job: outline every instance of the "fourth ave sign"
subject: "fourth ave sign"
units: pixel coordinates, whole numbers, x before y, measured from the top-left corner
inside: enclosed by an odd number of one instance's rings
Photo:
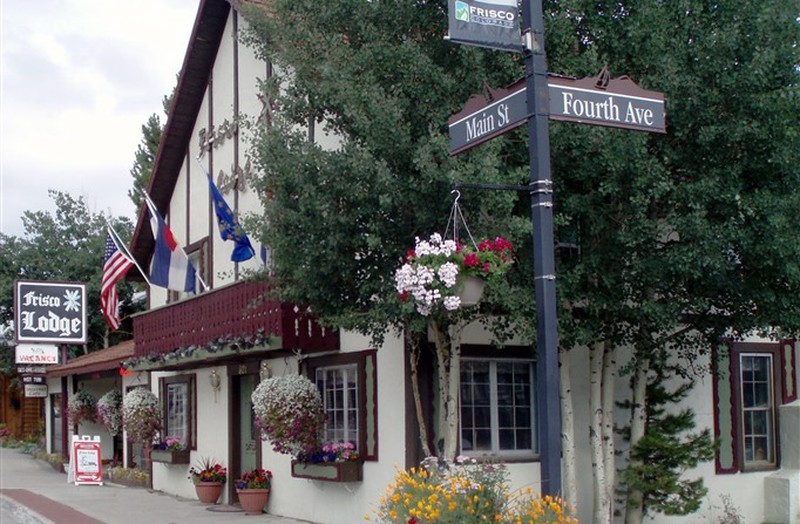
[[[548,82],[550,119],[660,133],[666,133],[664,99],[663,93],[643,89],[625,76],[611,80],[605,67],[598,76],[579,79],[548,74]],[[506,89],[493,89],[486,86],[484,94],[471,96],[461,111],[449,118],[450,154],[455,155],[498,136],[525,123],[529,116],[527,111],[525,81],[521,80]]]

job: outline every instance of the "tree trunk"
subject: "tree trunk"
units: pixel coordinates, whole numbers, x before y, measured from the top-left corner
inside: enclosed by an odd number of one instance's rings
[[[593,518],[593,524],[610,524],[609,513],[610,504],[608,500],[606,485],[604,453],[602,440],[603,422],[604,415],[602,402],[603,396],[603,367],[605,348],[605,342],[594,343],[590,351],[590,408],[591,412],[590,429],[590,445],[592,458],[593,480],[593,499],[594,503]]]
[[[563,350],[559,352],[560,358],[560,365],[559,369],[560,377],[561,430],[562,436],[563,468],[563,495],[566,501],[573,506],[577,504],[577,483],[576,460],[574,415],[570,371],[569,354]]]
[[[445,452],[444,457],[448,460],[454,460],[458,452],[459,434],[459,400],[460,378],[461,340],[461,330],[460,325],[451,325],[449,329],[450,353],[449,380],[447,384],[446,399],[447,397],[446,406],[447,410],[446,417],[446,424],[444,448]]]
[[[629,447],[631,451],[645,435],[647,414],[646,405],[646,396],[647,376],[649,369],[649,361],[645,359],[636,367],[633,378],[633,392],[630,437]],[[625,524],[641,524],[644,512],[643,501],[643,493],[628,485],[625,518]],[[635,464],[633,457],[629,457],[629,464]]]
[[[443,431],[446,426],[446,406],[445,389],[449,381],[448,369],[449,357],[449,344],[446,339],[446,335],[442,331],[437,322],[432,322],[431,327],[434,337],[437,362],[438,393],[437,398],[437,423],[434,429],[434,447],[436,451],[436,456],[443,457],[444,451]]]
[[[616,471],[615,457],[614,422],[614,404],[616,377],[616,366],[614,349],[606,346],[603,353],[602,404],[603,413],[602,430],[603,460],[604,461],[606,498],[608,507],[608,514],[609,522],[613,522],[614,508],[614,494]]]

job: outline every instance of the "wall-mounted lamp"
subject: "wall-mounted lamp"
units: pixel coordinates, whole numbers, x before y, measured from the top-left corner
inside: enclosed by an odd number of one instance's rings
[[[221,380],[219,375],[217,374],[216,370],[212,370],[209,379],[210,384],[214,392],[219,392],[221,384]]]
[[[272,371],[267,361],[262,361],[260,367],[260,379],[263,381],[269,378],[271,378],[272,375]]]

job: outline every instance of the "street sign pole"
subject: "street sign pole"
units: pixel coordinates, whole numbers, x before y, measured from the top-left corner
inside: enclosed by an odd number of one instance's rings
[[[559,378],[553,222],[553,188],[550,164],[548,83],[544,39],[544,25],[542,0],[524,0],[522,8],[523,14],[523,33],[528,43],[525,50],[525,76],[528,113],[531,207],[533,251],[534,283],[537,319],[536,324],[537,342],[536,360],[537,378],[540,467],[542,495],[561,496],[561,437],[559,399]]]

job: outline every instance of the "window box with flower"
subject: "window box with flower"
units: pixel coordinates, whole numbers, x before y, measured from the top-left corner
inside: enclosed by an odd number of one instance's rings
[[[316,480],[339,482],[357,482],[363,480],[363,463],[352,442],[340,443],[327,442],[317,451],[307,456],[300,457],[292,462],[292,476],[296,478],[306,478]]]
[[[177,437],[168,436],[152,446],[151,455],[151,461],[172,464],[189,464],[190,460],[190,452],[186,445],[181,438]]]

